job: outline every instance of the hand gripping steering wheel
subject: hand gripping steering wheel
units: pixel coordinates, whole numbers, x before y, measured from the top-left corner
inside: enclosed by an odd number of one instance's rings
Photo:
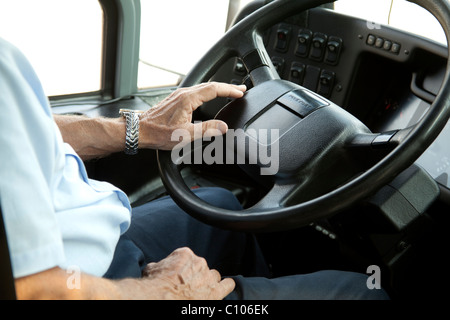
[[[180,207],[194,217],[208,224],[227,229],[251,232],[265,232],[283,230],[303,226],[320,219],[329,217],[349,207],[353,204],[373,194],[407,168],[427,149],[447,123],[450,113],[450,86],[448,69],[440,91],[428,112],[415,126],[390,132],[373,133],[356,118],[335,104],[296,84],[280,79],[263,45],[263,31],[291,15],[329,2],[329,0],[277,0],[261,8],[241,21],[226,33],[223,38],[214,45],[190,72],[181,85],[185,87],[195,85],[209,80],[222,64],[232,57],[241,57],[254,86],[243,97],[226,105],[215,117],[227,123],[230,129],[240,129],[241,135],[236,135],[235,139],[243,141],[245,146],[252,143],[270,152],[279,154],[278,162],[270,165],[277,170],[269,175],[260,174],[265,170],[271,170],[260,158],[252,159],[253,155],[245,148],[238,152],[248,161],[241,168],[262,183],[270,183],[274,186],[256,205],[240,211],[233,211],[215,207],[198,198],[185,184],[180,171],[180,163],[172,160],[171,151],[158,151],[158,162],[162,180],[167,190]],[[412,0],[431,12],[440,22],[448,38],[450,27],[450,5],[449,1]],[[278,133],[273,140],[264,139],[257,134],[261,130]]]

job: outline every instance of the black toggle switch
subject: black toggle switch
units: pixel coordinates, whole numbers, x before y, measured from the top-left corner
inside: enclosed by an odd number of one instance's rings
[[[284,25],[280,25],[277,31],[277,36],[275,44],[275,49],[280,52],[286,52],[288,49],[290,36],[291,30],[290,28]]]
[[[291,66],[289,77],[289,81],[296,83],[301,85],[303,81],[305,72],[305,65],[301,63],[297,62],[293,62]]]
[[[297,38],[297,42],[296,55],[303,57],[307,57],[309,53],[310,49],[310,46],[312,38],[312,33],[311,31],[306,29],[301,29],[303,30],[300,30]]]
[[[327,41],[327,37],[325,34],[319,33],[315,33],[313,36],[311,46],[310,54],[310,58],[317,61],[321,61],[323,58]]]
[[[322,70],[319,80],[319,84],[318,93],[322,96],[327,98],[331,96],[332,90],[334,86],[335,78],[335,73],[327,70]]]
[[[325,58],[325,62],[331,65],[336,65],[338,62],[343,42],[342,39],[335,37],[330,37],[328,40]]]

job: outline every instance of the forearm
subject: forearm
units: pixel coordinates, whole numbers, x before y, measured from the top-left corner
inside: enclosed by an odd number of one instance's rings
[[[123,151],[125,146],[125,122],[123,118],[103,118],[101,117],[91,118],[84,116],[58,115],[54,115],[54,119],[60,130],[64,141],[72,146],[79,156],[84,160],[103,157],[113,153]]]
[[[30,276],[15,280],[16,293],[18,300],[165,300],[188,299],[199,299],[193,294],[189,296],[183,295],[191,289],[182,290],[182,293],[165,280],[154,278],[145,278],[134,279],[130,278],[119,280],[111,280],[103,278],[91,276],[86,274],[80,274],[79,286],[75,286],[72,279],[73,275],[60,268],[55,268]]]
[[[17,298],[23,300],[91,300],[148,299],[164,299],[155,295],[159,293],[163,294],[169,292],[167,286],[164,288],[160,287],[155,281],[143,278],[139,279],[134,279],[112,280],[88,275],[83,273],[79,275],[78,285],[74,285],[74,275],[59,268],[55,268],[36,274],[18,279],[15,282]]]
[[[120,292],[112,281],[101,278],[93,277],[87,274],[73,275],[60,268],[54,268],[36,274],[20,278],[15,280],[16,294],[18,299],[25,300],[31,300],[35,299],[46,300],[66,300],[70,299],[74,300],[101,299],[117,299],[121,296]],[[72,277],[77,277],[76,284],[75,286]]]

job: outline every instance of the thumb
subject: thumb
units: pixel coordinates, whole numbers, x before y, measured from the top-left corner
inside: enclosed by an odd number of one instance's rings
[[[194,126],[194,132],[198,132],[201,130],[203,139],[204,138],[210,138],[215,136],[219,136],[225,134],[228,130],[228,125],[224,122],[220,120],[209,120],[199,123],[195,123]]]
[[[216,292],[213,293],[216,295],[215,299],[223,299],[234,290],[235,286],[235,283],[233,279],[231,278],[224,278],[219,284],[216,288]]]
[[[142,276],[146,277],[150,276],[152,270],[156,265],[156,263],[154,262],[150,262],[152,263],[148,263],[142,272]]]

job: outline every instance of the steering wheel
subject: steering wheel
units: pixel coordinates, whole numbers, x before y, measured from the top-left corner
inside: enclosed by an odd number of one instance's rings
[[[273,186],[267,194],[256,204],[239,212],[215,207],[197,197],[184,182],[180,171],[182,159],[173,160],[170,151],[157,151],[158,162],[161,178],[167,190],[177,204],[192,216],[208,224],[222,228],[247,232],[271,232],[304,226],[320,219],[329,217],[370,196],[415,162],[439,134],[448,121],[450,113],[450,88],[448,67],[440,92],[428,112],[415,126],[389,132],[373,133],[360,121],[337,105],[298,85],[281,79],[267,54],[263,41],[264,31],[291,15],[333,1],[325,0],[277,0],[261,8],[245,18],[228,31],[206,54],[189,73],[181,85],[185,87],[208,81],[223,63],[233,57],[241,57],[254,86],[242,98],[233,101],[220,110],[216,117],[226,122],[233,133],[235,156],[246,158],[241,168],[256,180]],[[440,22],[448,38],[450,33],[450,3],[446,1],[412,0],[431,12]],[[271,163],[267,162],[267,154],[280,156]],[[255,156],[251,150],[265,150],[265,154]],[[239,140],[244,147],[236,148]]]

